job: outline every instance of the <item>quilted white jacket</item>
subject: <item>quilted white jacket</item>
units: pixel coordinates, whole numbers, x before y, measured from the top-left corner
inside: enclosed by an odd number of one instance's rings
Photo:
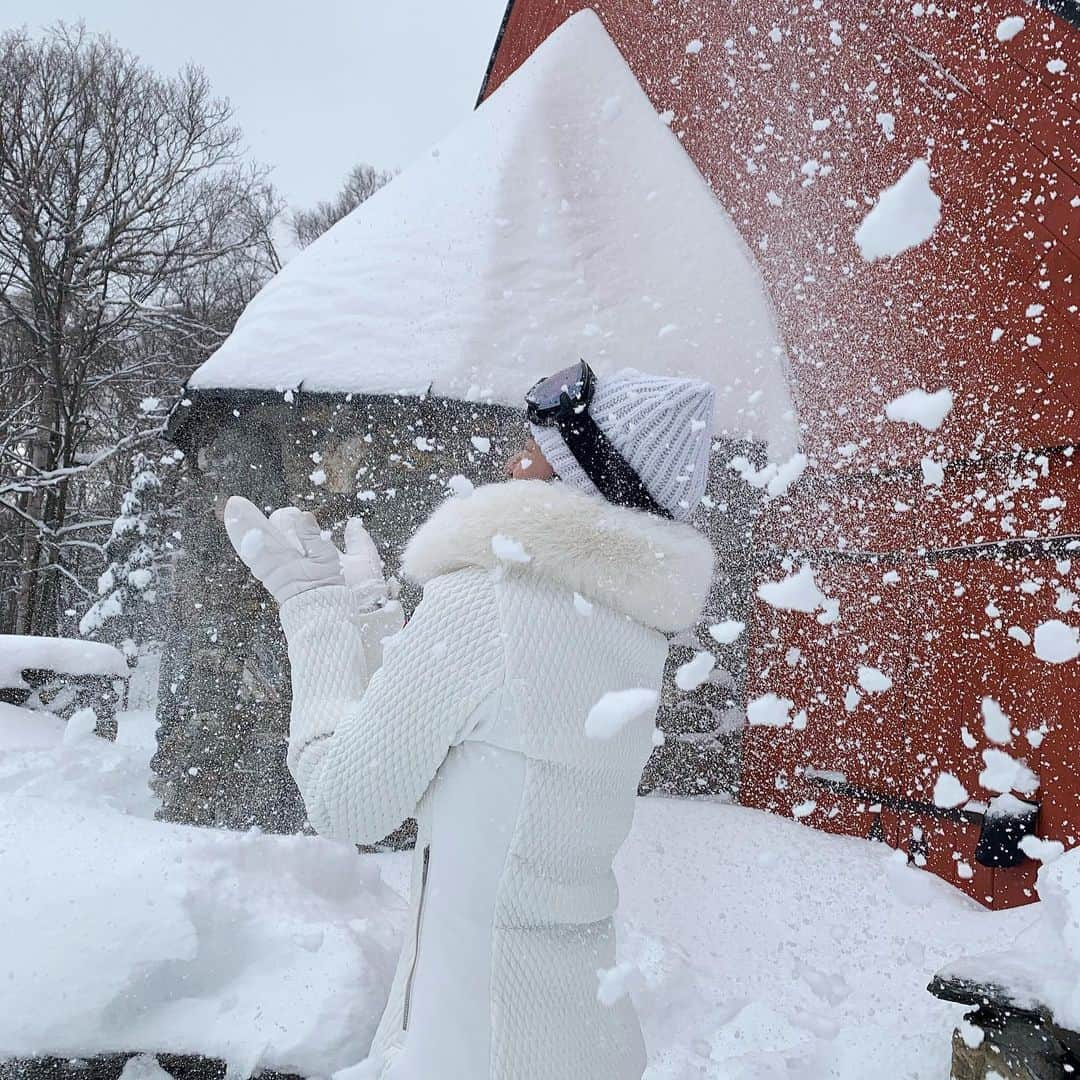
[[[424,597],[404,631],[396,604],[370,613],[354,610],[349,590],[330,586],[299,595],[281,608],[294,679],[289,764],[318,832],[354,842],[375,843],[415,812],[420,828],[413,863],[411,926],[367,1068],[390,1080],[638,1080],[646,1063],[640,1028],[628,997],[607,1005],[598,1001],[598,973],[616,964],[612,917],[619,897],[611,863],[631,824],[637,785],[652,742],[654,715],[639,717],[605,740],[585,737],[588,710],[608,691],[660,685],[668,648],[664,635],[695,623],[707,594],[713,562],[709,543],[690,527],[606,503],[557,483],[517,481],[482,488],[444,503],[417,533],[406,550],[403,571],[424,586]]]

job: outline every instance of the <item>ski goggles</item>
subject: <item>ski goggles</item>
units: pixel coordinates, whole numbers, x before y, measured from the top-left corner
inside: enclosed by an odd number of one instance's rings
[[[583,360],[539,381],[525,394],[526,414],[529,422],[539,427],[557,427],[564,443],[585,473],[607,501],[645,511],[664,518],[671,518],[672,514],[656,502],[632,466],[622,457],[590,414],[590,409],[596,389],[596,376],[587,363]]]
[[[583,359],[576,364],[538,381],[525,395],[527,417],[530,422],[542,427],[553,426],[560,415],[569,416],[584,412],[591,403],[595,392],[596,377],[587,363]]]

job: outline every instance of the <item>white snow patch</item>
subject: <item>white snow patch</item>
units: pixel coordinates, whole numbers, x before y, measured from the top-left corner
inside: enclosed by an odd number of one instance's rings
[[[891,677],[875,667],[860,665],[858,669],[858,683],[863,690],[869,693],[880,693],[890,690],[894,685]]]
[[[307,836],[279,836],[176,825],[132,816],[103,804],[78,804],[73,784],[76,761],[117,760],[118,748],[86,743],[62,759],[38,794],[12,793],[10,772],[0,802],[0,840],[4,849],[5,873],[0,876],[0,943],[11,992],[0,1011],[0,1045],[6,1055],[82,1057],[134,1047],[152,1047],[156,1052],[207,1055],[224,1059],[235,1075],[247,1076],[263,1068],[325,1076],[364,1057],[389,988],[406,905],[381,882],[377,863],[357,856],[352,846]]]
[[[921,459],[921,467],[924,486],[934,486],[941,487],[944,481],[944,469],[941,464],[926,456]]]
[[[875,206],[871,209],[854,234],[854,239],[864,260],[868,262],[895,256],[928,240],[933,233],[940,219],[941,199],[931,190],[929,164],[923,159],[915,159],[897,183],[882,191]]]
[[[817,584],[813,570],[809,563],[804,563],[797,572],[779,581],[762,582],[755,591],[758,598],[779,610],[812,613],[821,610],[818,621],[824,623],[834,621],[838,614],[838,602],[825,596]]]
[[[597,999],[601,1004],[609,1007],[626,996],[641,983],[641,975],[637,966],[629,962],[622,962],[611,968],[598,970],[598,980]]]
[[[19,635],[0,635],[0,688],[25,687],[21,672],[29,669],[48,670],[61,674],[123,677],[130,674],[124,655],[112,645],[78,639]]]
[[[489,453],[491,448],[491,441],[489,437],[472,435],[470,441],[475,450],[480,453],[485,454]]]
[[[591,708],[586,718],[584,730],[587,737],[594,739],[609,739],[620,733],[627,724],[645,717],[650,717],[655,713],[658,702],[657,690],[646,688],[632,688],[623,690],[606,692]]]
[[[711,637],[719,644],[732,644],[741,634],[745,628],[745,623],[741,621],[728,619],[715,624],[711,624],[708,628]]]
[[[1032,835],[1022,837],[1018,844],[1019,848],[1030,858],[1046,863],[1052,862],[1064,854],[1065,846],[1061,841],[1048,840]]]
[[[982,698],[981,707],[984,733],[989,740],[999,745],[1008,745],[1012,740],[1009,717],[1005,714],[1000,705],[992,697],[986,696]]]
[[[593,613],[594,605],[581,594],[574,592],[573,597],[573,603],[576,613],[584,617],[590,617]]]
[[[89,707],[84,707],[75,711],[68,720],[64,730],[62,741],[64,745],[73,745],[95,737],[95,730],[98,720],[95,710]]]
[[[1001,793],[1008,793],[1015,790],[1027,795],[1033,794],[1039,788],[1039,779],[1022,760],[1015,759],[1005,752],[995,749],[986,749],[981,754],[986,767],[979,773],[979,785],[988,790]]]
[[[447,485],[451,493],[455,496],[461,498],[469,497],[475,491],[475,486],[471,480],[461,474],[454,474],[448,478]]]
[[[675,683],[678,688],[686,692],[694,690],[708,680],[709,676],[713,670],[716,662],[713,654],[707,651],[699,651],[688,661],[679,666],[675,674]]]
[[[890,421],[917,424],[929,431],[937,430],[953,407],[953,395],[949,388],[941,388],[931,394],[920,388],[913,388],[886,403],[885,414]]]
[[[747,723],[752,726],[782,727],[792,723],[791,711],[794,707],[794,702],[790,699],[778,697],[775,693],[770,692],[749,701],[747,708]]]
[[[1025,28],[1025,17],[1013,14],[1000,20],[996,28],[995,35],[997,40],[1003,43],[1013,39]]]
[[[1055,619],[1044,622],[1035,629],[1034,638],[1034,650],[1037,657],[1045,662],[1057,664],[1068,662],[1080,656],[1080,629]]]
[[[936,780],[933,792],[933,801],[936,806],[943,808],[953,808],[966,803],[969,799],[969,794],[965,787],[952,772],[941,772]]]
[[[497,558],[505,562],[523,564],[531,561],[531,556],[524,549],[523,545],[517,540],[500,533],[495,533],[491,539],[491,550]]]

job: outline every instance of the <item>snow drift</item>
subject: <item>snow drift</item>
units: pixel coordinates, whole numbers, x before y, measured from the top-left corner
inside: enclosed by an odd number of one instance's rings
[[[47,1053],[74,1057],[148,1047],[156,1052],[201,1053],[224,1059],[243,1077],[262,1067],[326,1075],[365,1056],[396,960],[400,899],[381,882],[378,868],[347,846],[308,837],[278,837],[167,825],[88,806],[64,805],[40,797],[17,795],[0,799],[0,840],[6,868],[0,883],[0,943],[7,973],[0,991],[0,1058]]]
[[[228,340],[193,376],[190,387],[382,393],[418,393],[519,404],[526,388],[539,377],[582,356],[601,374],[625,367],[704,378],[718,386],[717,431],[768,441],[772,455],[784,460],[797,447],[798,431],[786,377],[786,361],[773,312],[756,265],[735,227],[675,137],[659,117],[594,13],[585,10],[570,19],[460,128],[294,259],[253,299]]]

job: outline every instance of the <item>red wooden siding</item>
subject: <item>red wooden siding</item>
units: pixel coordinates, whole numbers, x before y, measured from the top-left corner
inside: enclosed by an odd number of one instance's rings
[[[785,553],[810,559],[826,594],[840,598],[842,618],[831,625],[757,604],[752,621],[750,696],[775,691],[808,711],[805,730],[750,728],[746,741],[742,799],[783,813],[813,798],[808,824],[858,834],[876,833],[908,849],[916,827],[920,860],[985,903],[1007,905],[1031,899],[1035,865],[992,871],[973,862],[977,827],[918,810],[870,812],[875,804],[805,780],[805,767],[844,773],[849,785],[928,804],[937,772],[952,770],[977,799],[984,739],[978,703],[994,696],[1023,732],[1043,724],[1049,732],[1037,750],[1021,737],[1013,746],[1041,776],[1041,834],[1077,843],[1080,783],[1070,765],[1080,749],[1080,662],[1048,666],[1006,631],[1056,617],[1055,599],[1080,573],[1080,479],[1073,450],[1080,434],[1080,34],[1060,19],[1016,0],[935,4],[770,0],[595,0],[514,0],[488,80],[489,94],[572,12],[592,5],[659,111],[674,110],[673,128],[760,260],[791,353],[793,383],[813,468],[787,497],[764,506],[757,539],[774,557],[762,577],[780,577]],[[943,217],[932,239],[893,260],[865,264],[852,238],[871,201],[918,157],[928,158]],[[955,408],[936,433],[884,420],[884,402],[913,386],[952,388]],[[880,667],[894,679],[894,689],[845,710],[843,698],[861,662]],[[947,467],[942,488],[924,486],[919,462],[927,454]],[[998,21],[1021,12],[1028,24],[1012,42],[996,41]],[[894,138],[887,138],[878,115],[895,116]],[[796,646],[803,657],[793,668],[783,658]],[[1041,508],[1050,495],[1063,499],[1063,509]],[[1067,65],[1058,75],[1045,66],[1055,58]],[[972,867],[972,878],[957,876],[960,861]],[[695,55],[685,49],[695,37],[705,44]]]

